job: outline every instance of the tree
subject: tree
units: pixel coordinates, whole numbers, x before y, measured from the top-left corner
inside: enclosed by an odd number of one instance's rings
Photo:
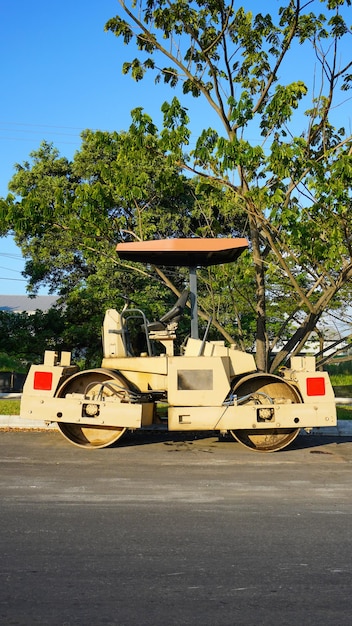
[[[119,0],[120,13],[107,22],[106,29],[137,50],[137,56],[123,65],[123,72],[140,82],[148,71],[154,71],[156,82],[163,81],[172,88],[182,87],[182,98],[191,95],[207,104],[215,122],[213,128],[204,128],[193,150],[186,152],[190,134],[186,109],[177,98],[163,104],[164,120],[163,140],[165,149],[178,165],[232,195],[232,209],[246,214],[253,261],[256,290],[255,314],[257,331],[256,351],[258,368],[274,370],[291,355],[300,350],[317,325],[324,311],[339,304],[338,297],[352,276],[351,233],[351,138],[340,123],[335,127],[333,118],[339,95],[346,97],[352,78],[350,57],[351,31],[343,17],[351,0],[309,0],[303,4],[298,0],[287,1],[279,8],[275,2],[264,3],[267,13],[256,13],[224,0],[148,0],[141,2]],[[283,296],[290,295],[286,305],[287,316],[273,325],[268,324],[268,306],[272,287]],[[293,73],[299,48],[304,52],[305,67]],[[281,348],[269,366],[269,355],[281,342]],[[292,80],[286,79],[289,73],[295,74]]]
[[[16,172],[8,187],[14,194],[2,202],[2,222],[5,233],[12,230],[28,261],[25,270],[30,280],[30,288],[34,293],[39,284],[48,284],[51,291],[57,290],[64,296],[92,284],[93,291],[99,288],[101,299],[111,301],[111,289],[114,295],[131,283],[120,277],[120,265],[115,253],[116,242],[131,233],[140,238],[158,236],[159,228],[165,233],[186,232],[189,228],[189,206],[194,201],[188,181],[180,176],[175,168],[160,167],[161,157],[150,143],[156,139],[145,137],[145,147],[133,140],[133,133],[107,133],[86,131],[82,137],[82,146],[71,162],[61,157],[53,146],[43,142],[39,149],[30,155],[32,161],[15,165]],[[112,286],[117,277],[114,272],[118,274],[120,286]],[[138,290],[138,283],[133,290]]]
[[[220,202],[219,193],[214,189],[215,198],[207,189],[208,208],[204,205],[201,210],[196,206],[194,182],[181,175],[178,167],[169,164],[160,145],[161,139],[147,115],[136,109],[132,114],[132,123],[128,132],[114,133],[85,131],[82,136],[82,145],[71,163],[50,144],[43,142],[38,150],[31,153],[29,161],[15,166],[16,172],[9,184],[11,194],[1,203],[1,221],[4,233],[12,232],[26,259],[25,274],[29,279],[30,292],[35,293],[39,286],[44,284],[61,296],[60,302],[65,304],[65,341],[76,347],[79,356],[85,345],[86,359],[92,363],[99,349],[92,337],[100,334],[101,322],[105,309],[123,305],[122,295],[128,294],[147,314],[151,319],[162,315],[174,299],[169,287],[178,295],[183,288],[185,272],[164,273],[159,267],[155,272],[141,266],[133,267],[118,260],[115,250],[118,240],[134,237],[138,239],[196,234],[205,225],[215,221],[212,213],[213,201]],[[215,320],[215,325],[221,329],[221,321]]]
[[[10,357],[16,358],[24,367],[33,362],[42,363],[43,354],[45,350],[67,350],[67,345],[64,338],[65,330],[65,316],[58,310],[53,308],[44,313],[38,310],[34,313],[30,315],[26,313],[15,313],[0,311],[0,352]]]

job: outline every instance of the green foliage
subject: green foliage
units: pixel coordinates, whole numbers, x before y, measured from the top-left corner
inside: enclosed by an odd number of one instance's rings
[[[31,315],[24,313],[12,313],[0,311],[0,352],[6,355],[10,362],[16,363],[16,371],[22,371],[30,362],[42,362],[44,350],[49,349],[56,350],[67,349],[65,344],[63,335],[65,326],[64,317],[61,312],[55,309],[50,309],[46,314],[41,311],[37,311]]]
[[[148,117],[136,109],[129,133],[109,133],[85,131],[82,146],[71,163],[61,159],[53,147],[44,143],[39,150],[31,154],[32,162],[16,166],[16,171],[9,188],[17,196],[9,197],[3,207],[1,216],[8,229],[14,231],[18,243],[27,257],[26,273],[30,278],[30,287],[33,292],[41,284],[49,284],[52,290],[59,290],[63,297],[84,287],[101,273],[101,286],[106,285],[108,290],[114,280],[113,293],[117,291],[116,284],[120,283],[118,262],[114,250],[117,242],[125,237],[151,238],[160,236],[160,227],[166,236],[177,232],[184,235],[191,229],[190,207],[194,201],[191,185],[188,180],[182,177],[174,166],[168,164],[159,146],[155,128]]]
[[[0,371],[7,371],[21,373],[26,373],[26,368],[22,360],[14,356],[10,356],[4,352],[0,352]]]
[[[338,364],[330,363],[326,366],[326,370],[328,371],[333,384],[337,386],[352,385],[352,358],[350,361],[339,363]]]

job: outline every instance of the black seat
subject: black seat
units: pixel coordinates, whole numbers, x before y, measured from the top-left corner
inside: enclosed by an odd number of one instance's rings
[[[181,317],[187,301],[189,294],[189,290],[185,289],[180,296],[173,307],[164,315],[157,321],[151,322],[147,324],[147,328],[148,332],[165,330],[169,324],[177,324]]]

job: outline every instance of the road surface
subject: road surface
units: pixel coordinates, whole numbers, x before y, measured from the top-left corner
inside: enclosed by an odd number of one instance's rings
[[[113,449],[85,450],[69,445],[58,432],[2,432],[0,436],[0,524],[0,623],[5,625],[92,626],[106,625],[135,626],[198,625],[202,626],[323,624],[344,626],[351,625],[352,548],[352,438],[299,437],[289,449],[271,454],[251,452],[232,441],[220,441],[213,435],[196,436],[177,434],[129,434]]]

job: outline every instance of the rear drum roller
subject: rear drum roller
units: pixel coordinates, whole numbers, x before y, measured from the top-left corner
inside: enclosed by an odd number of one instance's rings
[[[114,427],[91,426],[60,422],[58,427],[64,437],[74,444],[80,447],[91,448],[102,448],[110,446],[116,442],[126,431],[125,427]],[[75,374],[63,383],[56,393],[56,397],[64,397],[68,394],[75,393],[85,393],[89,388],[89,394],[97,394],[101,388],[102,383],[113,381],[117,382],[119,386],[128,389],[129,388],[122,376],[112,371],[101,368],[99,369],[85,371]],[[113,387],[107,385],[104,389],[104,396],[109,396],[114,395]]]
[[[239,400],[243,397],[247,399],[240,405],[251,404],[268,404],[271,399],[274,404],[286,403],[300,403],[302,400],[297,390],[292,386],[277,376],[269,374],[262,374],[258,373],[247,377],[239,381],[233,390]],[[259,428],[248,430],[231,430],[230,432],[234,439],[251,450],[263,452],[273,452],[287,447],[299,434],[300,428]]]

